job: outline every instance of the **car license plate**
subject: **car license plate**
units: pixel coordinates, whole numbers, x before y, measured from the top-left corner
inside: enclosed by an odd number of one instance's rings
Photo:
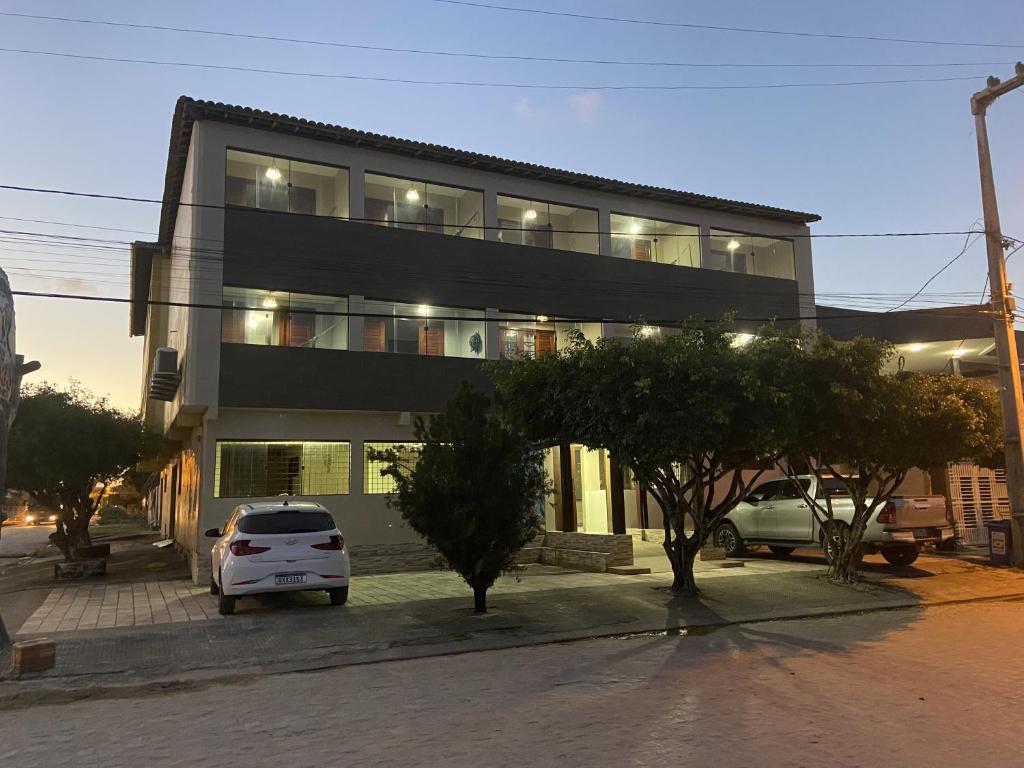
[[[306,573],[289,573],[287,574],[280,574],[275,576],[275,585],[304,584],[306,583]]]

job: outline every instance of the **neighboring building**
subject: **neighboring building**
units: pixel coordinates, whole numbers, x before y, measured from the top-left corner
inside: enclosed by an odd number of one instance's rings
[[[826,306],[817,306],[817,326],[838,340],[849,340],[861,336],[887,340],[894,344],[895,353],[889,365],[894,369],[940,373],[954,373],[983,379],[998,388],[997,361],[992,319],[988,304],[886,312],[866,312]],[[910,473],[905,493],[937,493],[946,496],[956,526],[958,539],[962,544],[981,544],[987,542],[986,523],[996,519],[1009,519],[1009,505],[1005,470],[984,468],[972,463],[958,462],[926,472]],[[1024,333],[1017,331],[1017,349],[1024,349]]]
[[[666,326],[692,315],[714,318],[735,311],[740,331],[754,331],[763,319],[813,317],[813,279],[808,225],[819,218],[811,214],[616,181],[238,107],[181,98],[173,119],[158,242],[133,244],[131,334],[145,336],[145,381],[160,398],[143,395],[145,421],[165,437],[158,477],[148,499],[149,512],[191,557],[196,580],[208,578],[204,529],[220,526],[237,503],[287,494],[322,502],[333,511],[357,555],[395,556],[422,546],[385,502],[389,484],[366,457],[370,446],[408,442],[414,415],[440,411],[463,379],[486,386],[481,361],[556,350],[573,327],[590,337],[628,335],[631,321]],[[547,458],[556,489],[545,513],[548,529],[622,534],[640,524],[640,503],[627,478],[601,453],[574,446]],[[158,348],[177,349],[176,370],[153,370]]]

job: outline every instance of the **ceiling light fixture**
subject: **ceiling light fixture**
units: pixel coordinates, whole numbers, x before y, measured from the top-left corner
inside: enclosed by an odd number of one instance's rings
[[[266,169],[265,173],[265,177],[272,182],[279,182],[282,178],[282,174],[280,170],[274,165]]]
[[[540,314],[536,316],[536,321],[541,323],[545,323],[549,322],[549,317],[545,315],[541,314]]]
[[[923,350],[926,345],[922,343],[912,343],[906,346],[907,351],[914,352],[919,352]]]
[[[629,231],[631,235],[636,235],[641,233],[641,226],[635,222],[630,223]]]
[[[523,215],[524,220],[529,221],[536,220],[538,214],[536,210],[532,208],[526,209]]]
[[[429,313],[430,309],[431,308],[427,305],[420,304],[417,309],[418,313],[422,316],[427,316]]]
[[[276,309],[278,305],[276,299],[272,296],[268,295],[267,297],[263,299],[262,304],[263,308],[270,309]]]
[[[405,193],[405,197],[408,202],[417,202],[420,198],[420,194],[415,188],[411,188]]]
[[[727,248],[729,251],[733,251],[737,250],[740,246],[740,242],[732,238],[727,244]]]

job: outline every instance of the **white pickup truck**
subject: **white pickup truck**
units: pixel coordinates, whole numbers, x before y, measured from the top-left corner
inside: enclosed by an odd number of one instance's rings
[[[820,500],[821,506],[825,506],[824,494],[813,476],[802,476],[796,481],[785,478],[766,481],[758,486],[727,517],[714,532],[714,542],[730,556],[740,556],[747,545],[765,545],[777,556],[786,556],[798,547],[822,546],[827,557],[831,554],[829,542],[825,540],[818,517],[795,485],[799,481],[811,497]],[[895,496],[873,515],[868,522],[863,539],[865,554],[880,553],[892,565],[909,565],[917,559],[923,544],[944,542],[953,538],[953,529],[947,517],[945,497],[937,495],[921,496]],[[853,505],[840,480],[826,479],[835,520],[842,525],[849,525],[853,516]]]

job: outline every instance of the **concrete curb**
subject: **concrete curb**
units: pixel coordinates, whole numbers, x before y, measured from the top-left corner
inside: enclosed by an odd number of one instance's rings
[[[1024,600],[1024,592],[1020,593],[919,601],[891,600],[874,605],[857,604],[846,607],[826,607],[781,614],[768,612],[717,622],[700,622],[671,626],[662,625],[639,628],[634,626],[608,627],[606,631],[566,631],[541,634],[529,639],[507,637],[485,637],[474,640],[441,640],[358,651],[337,651],[327,647],[321,658],[286,660],[267,666],[247,666],[245,672],[222,668],[196,669],[177,674],[155,676],[149,679],[115,682],[124,679],[124,674],[48,676],[33,679],[7,680],[0,678],[0,712],[43,705],[63,705],[85,700],[130,698],[200,690],[215,685],[231,685],[248,683],[258,678],[281,674],[313,673],[346,667],[402,661],[602,639],[667,635],[705,634],[733,626],[819,619],[893,611],[918,610],[933,607],[995,602],[1014,602]]]

